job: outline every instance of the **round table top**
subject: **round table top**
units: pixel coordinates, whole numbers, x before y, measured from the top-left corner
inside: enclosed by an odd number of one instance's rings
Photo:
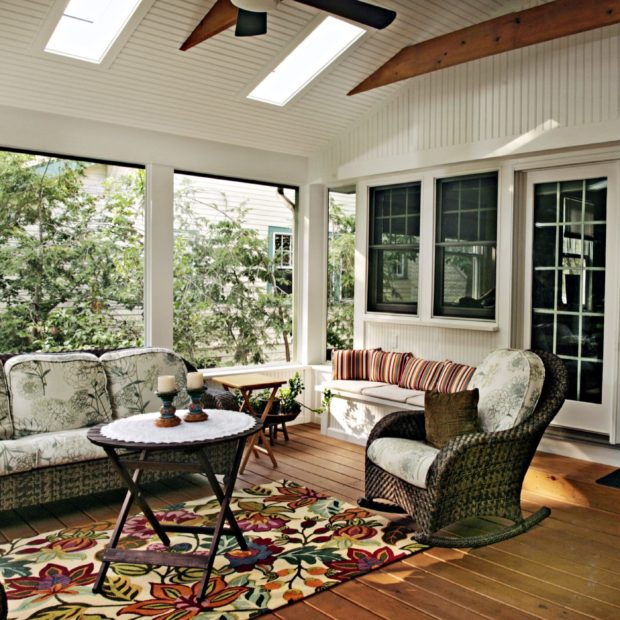
[[[249,436],[259,431],[262,427],[262,423],[252,416],[237,411],[215,410],[205,410],[209,417],[206,421],[188,423],[183,421],[175,427],[157,427],[154,422],[160,416],[159,412],[140,414],[97,425],[90,429],[87,434],[88,439],[95,445],[128,448],[136,448],[149,450],[167,448],[189,448],[215,444]],[[183,420],[183,415],[188,410],[178,410],[177,415]]]

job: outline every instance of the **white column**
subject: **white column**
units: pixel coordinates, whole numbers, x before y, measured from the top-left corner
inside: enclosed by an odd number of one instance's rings
[[[324,362],[326,346],[327,280],[327,229],[328,207],[327,189],[324,185],[314,184],[300,187],[299,206],[297,214],[296,293],[297,312],[295,316],[296,350],[298,362],[306,364]]]
[[[145,341],[148,346],[172,348],[173,344],[173,264],[174,234],[173,229],[174,171],[171,167],[155,164],[147,164],[146,169],[145,255]]]

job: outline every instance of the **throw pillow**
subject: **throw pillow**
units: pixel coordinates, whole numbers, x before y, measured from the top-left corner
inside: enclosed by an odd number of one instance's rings
[[[446,362],[440,361],[432,361],[414,357],[408,360],[404,368],[398,384],[400,387],[417,390],[428,391],[436,389],[437,382],[444,366]]]
[[[401,374],[406,363],[413,356],[409,353],[391,352],[386,352],[379,350],[373,352],[371,357],[368,380],[372,381],[383,382],[398,385]]]
[[[477,408],[479,396],[478,389],[453,393],[442,393],[434,391],[427,392],[425,396],[425,408],[424,413],[427,443],[439,449],[452,439],[463,434],[477,432]]]
[[[369,375],[370,358],[375,349],[363,349],[359,350],[351,349],[345,350],[336,350],[332,352],[332,373],[333,379],[342,380],[367,380]]]
[[[448,361],[444,365],[437,382],[436,390],[443,393],[450,393],[459,392],[467,389],[470,380],[476,369],[475,367]]]

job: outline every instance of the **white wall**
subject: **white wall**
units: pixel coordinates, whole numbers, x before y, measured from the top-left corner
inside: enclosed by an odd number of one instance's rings
[[[476,365],[490,349],[512,343],[512,260],[514,205],[514,166],[517,159],[522,168],[524,158],[542,153],[601,144],[620,144],[620,26],[613,26],[475,61],[408,80],[389,102],[382,104],[310,160],[310,178],[331,185],[358,182],[355,346],[382,346],[387,349],[410,350],[419,355],[439,359],[447,357]],[[428,191],[422,205],[431,211],[421,228],[428,233],[420,243],[433,243],[433,177],[493,168],[500,171],[498,262],[498,315],[494,330],[456,328],[454,321],[448,328],[430,317],[429,307],[419,320],[410,320],[394,315],[381,316],[365,312],[367,189],[371,185],[411,181],[425,177]],[[420,290],[428,302],[432,285],[432,263],[421,264]],[[426,256],[432,256],[432,248],[427,248]]]
[[[556,40],[445,69],[408,80],[390,101],[381,105],[312,159],[311,178],[330,183],[398,171],[573,146],[601,143],[620,139],[620,26],[616,25]]]

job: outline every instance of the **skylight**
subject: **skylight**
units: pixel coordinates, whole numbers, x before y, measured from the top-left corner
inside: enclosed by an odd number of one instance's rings
[[[101,63],[107,53],[139,5],[142,0],[70,0],[45,48],[44,51],[95,63]]]
[[[280,106],[284,106],[288,101],[310,82],[360,37],[365,33],[364,29],[329,15],[249,94],[248,98]]]

